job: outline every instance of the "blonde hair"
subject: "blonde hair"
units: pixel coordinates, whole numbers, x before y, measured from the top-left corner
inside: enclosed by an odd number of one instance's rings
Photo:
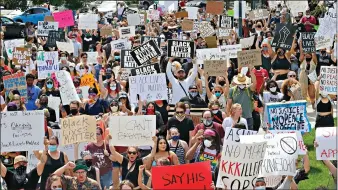
[[[233,112],[239,108],[242,108],[241,104],[236,103],[232,105],[230,111],[231,114],[233,114]]]

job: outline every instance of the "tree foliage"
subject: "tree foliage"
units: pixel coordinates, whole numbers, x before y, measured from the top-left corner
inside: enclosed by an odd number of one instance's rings
[[[7,9],[12,10],[19,9],[23,11],[27,9],[27,0],[0,0],[0,4],[6,8]]]

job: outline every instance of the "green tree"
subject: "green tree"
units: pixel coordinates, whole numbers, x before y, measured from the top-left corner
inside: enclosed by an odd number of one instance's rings
[[[5,8],[10,10],[19,9],[23,11],[27,9],[27,0],[0,0],[0,4],[4,6]]]

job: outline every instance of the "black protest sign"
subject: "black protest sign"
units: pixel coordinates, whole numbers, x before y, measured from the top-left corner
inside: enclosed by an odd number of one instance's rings
[[[293,37],[296,31],[296,26],[295,26],[288,24],[282,24],[278,23],[276,29],[275,36],[272,43],[272,47],[282,48],[286,50],[290,50],[293,42],[294,37]]]
[[[126,8],[125,8],[123,12],[122,17],[127,18],[127,15],[132,14],[138,13],[137,12],[137,11],[132,9]]]
[[[140,75],[144,75],[159,74],[160,72],[159,64],[157,63],[153,64],[151,64],[139,67],[132,69],[131,70],[131,75],[133,76]]]
[[[159,37],[143,36],[141,38],[141,42],[142,44],[150,40],[155,40],[157,43],[159,48],[161,43],[161,38]]]
[[[136,63],[140,66],[146,63],[150,62],[151,59],[156,58],[161,55],[161,52],[157,44],[154,40],[150,40],[140,46],[136,48],[132,51],[130,53],[131,55],[134,59]]]
[[[195,46],[194,41],[173,40],[172,40],[168,40],[168,57],[185,58],[194,58]]]
[[[46,47],[56,47],[56,41],[61,42],[66,42],[65,37],[65,32],[63,31],[49,31],[48,38],[46,43]]]
[[[121,68],[136,68],[137,66],[137,64],[133,58],[130,54],[130,52],[133,50],[129,50],[123,49],[125,50],[121,50]]]
[[[218,19],[218,26],[221,28],[232,29],[233,27],[233,17],[228,16],[220,15]]]
[[[311,53],[316,52],[315,44],[314,39],[316,32],[303,32],[301,33],[302,47],[303,51],[307,53]]]

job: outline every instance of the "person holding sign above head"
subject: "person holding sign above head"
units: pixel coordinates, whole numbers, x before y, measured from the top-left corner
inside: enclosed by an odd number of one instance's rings
[[[213,101],[218,101],[220,105],[220,108],[223,109],[226,107],[226,97],[225,97],[228,93],[229,92],[229,88],[228,71],[226,70],[224,76],[220,76],[216,77],[216,84],[213,89],[214,90],[210,90],[209,84],[209,77],[208,73],[204,73],[204,77],[206,86],[205,85],[207,96],[210,102]]]
[[[101,91],[101,98],[105,100],[108,104],[112,103],[112,101],[120,99],[119,98],[119,92],[121,91],[121,87],[119,82],[116,80],[115,79],[115,75],[114,78],[107,79],[106,85],[103,83],[102,76],[104,72],[102,69],[100,72],[99,79],[99,83]]]

